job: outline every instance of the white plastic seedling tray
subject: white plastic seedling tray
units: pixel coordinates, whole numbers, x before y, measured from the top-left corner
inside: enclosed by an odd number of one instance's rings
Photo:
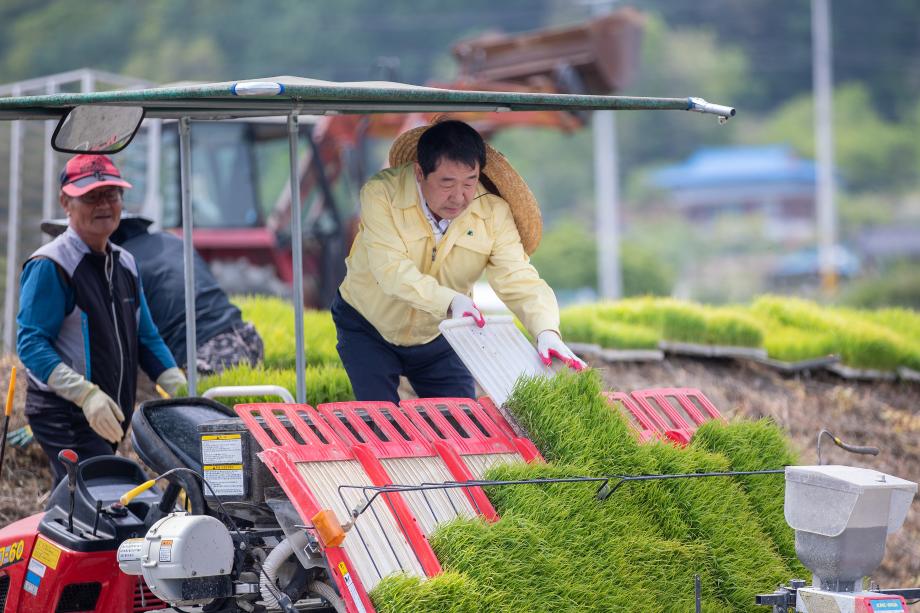
[[[478,327],[470,317],[442,321],[439,325],[441,332],[477,382],[498,407],[502,407],[510,395],[515,383],[520,376],[552,376],[557,367],[549,367],[543,364],[536,349],[515,325],[511,316],[489,316],[483,329]]]

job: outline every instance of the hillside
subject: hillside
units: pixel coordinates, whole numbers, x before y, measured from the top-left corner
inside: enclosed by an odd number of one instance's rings
[[[701,388],[727,417],[772,417],[787,430],[804,463],[816,461],[814,441],[820,427],[827,427],[840,437],[858,444],[877,445],[883,450],[877,458],[851,456],[836,449],[827,449],[829,461],[870,467],[909,479],[917,479],[920,474],[920,420],[915,409],[920,403],[920,383],[852,383],[826,374],[797,378],[783,377],[761,366],[743,362],[671,358],[665,362],[648,364],[596,364],[609,388],[631,390],[657,386],[683,386]],[[39,449],[34,443],[26,452],[9,448],[0,489],[0,521],[6,523],[40,509],[39,497],[49,482],[48,472]],[[901,531],[889,539],[886,559],[875,579],[883,586],[906,586],[920,584],[920,551],[915,545],[920,539],[920,511],[914,508]],[[16,414],[11,424],[11,429],[21,424],[25,382],[20,377],[17,386]],[[13,357],[0,358],[0,386],[6,387]]]

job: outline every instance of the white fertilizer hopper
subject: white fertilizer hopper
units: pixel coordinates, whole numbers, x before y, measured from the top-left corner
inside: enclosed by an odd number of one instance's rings
[[[918,487],[916,483],[869,469],[835,465],[787,466],[785,473],[786,487],[784,509],[786,522],[795,530],[795,550],[801,562],[814,573],[814,587],[835,592],[851,592],[860,590],[862,578],[878,567],[884,556],[887,535],[900,530]]]

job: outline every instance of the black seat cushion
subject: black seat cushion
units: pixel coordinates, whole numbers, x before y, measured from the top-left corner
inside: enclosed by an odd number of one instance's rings
[[[175,399],[149,401],[141,404],[132,419],[132,439],[136,451],[143,461],[153,470],[161,473],[177,466],[185,466],[199,473],[203,471],[200,447],[199,425],[211,421],[236,416],[233,410],[215,401],[203,398],[181,398]]]

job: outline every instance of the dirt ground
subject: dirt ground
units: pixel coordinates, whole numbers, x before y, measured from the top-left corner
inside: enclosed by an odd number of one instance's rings
[[[852,382],[824,373],[793,377],[781,375],[761,365],[742,361],[671,358],[661,363],[591,364],[601,370],[610,389],[629,391],[649,387],[694,387],[702,390],[726,417],[773,418],[787,430],[804,463],[816,463],[815,437],[823,426],[850,443],[879,446],[882,452],[876,457],[850,455],[838,449],[825,446],[827,462],[869,467],[911,480],[920,480],[920,383],[892,383]],[[0,481],[0,526],[38,511],[51,481],[46,460],[38,445],[33,444],[24,450],[8,447]],[[920,586],[920,502],[911,509],[904,527],[889,539],[885,562],[873,578],[883,587]],[[24,424],[25,376],[20,370],[10,431]],[[0,390],[6,391],[11,366],[18,363],[12,356],[0,357]]]

